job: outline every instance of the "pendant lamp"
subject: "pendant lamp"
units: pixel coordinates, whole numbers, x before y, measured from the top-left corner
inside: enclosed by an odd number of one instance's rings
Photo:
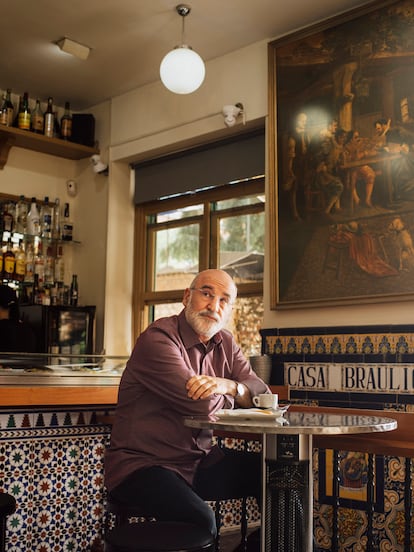
[[[188,5],[180,4],[175,7],[177,12],[182,18],[182,28],[181,45],[176,47],[165,56],[162,61],[160,67],[160,76],[164,86],[172,92],[178,94],[188,94],[193,92],[198,89],[204,80],[205,74],[205,66],[201,57],[189,46],[185,44],[184,35],[184,19],[190,12],[191,8]]]

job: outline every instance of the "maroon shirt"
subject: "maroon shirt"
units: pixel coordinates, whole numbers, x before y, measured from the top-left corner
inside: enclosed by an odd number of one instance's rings
[[[193,400],[187,396],[186,383],[193,375],[203,374],[232,379],[247,385],[252,395],[267,392],[269,388],[253,371],[229,331],[223,330],[216,334],[205,347],[186,320],[184,310],[179,315],[160,319],[151,324],[138,339],[121,379],[115,419],[111,435],[111,442],[105,458],[105,484],[110,492],[130,474],[138,469],[153,466],[161,466],[176,471],[191,484],[198,462],[211,451],[211,431],[188,428],[183,424],[183,417],[204,416],[215,413],[220,408],[234,408],[234,397],[215,394],[206,399]]]

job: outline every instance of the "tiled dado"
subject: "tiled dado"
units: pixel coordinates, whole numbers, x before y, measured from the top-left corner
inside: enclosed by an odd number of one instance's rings
[[[59,552],[90,551],[95,538],[101,535],[104,509],[103,462],[104,451],[109,439],[110,427],[97,424],[97,411],[65,411],[45,410],[32,412],[14,411],[0,412],[0,491],[8,492],[16,498],[18,510],[7,519],[7,552]]]
[[[272,357],[272,373],[270,383],[276,385],[289,385],[289,402],[322,406],[366,409],[414,411],[414,325],[295,328],[272,329],[262,330],[262,353]],[[393,456],[377,456],[375,461],[376,503],[373,518],[374,551],[404,552],[404,485],[406,464],[404,458]],[[332,467],[327,460],[331,451],[313,450],[314,484],[314,535],[320,551],[331,550],[332,494],[325,491],[332,480]],[[340,537],[339,552],[359,552],[365,549],[367,534],[367,503],[358,499],[358,489],[349,489],[346,485],[341,487],[339,530]],[[348,451],[339,451],[342,456],[357,456],[359,460],[366,461],[365,455]],[[410,530],[414,536],[414,523]],[[414,550],[414,543],[409,550]]]
[[[18,510],[7,518],[7,552],[84,552],[101,551],[105,503],[104,474],[104,451],[109,442],[111,426],[99,424],[99,418],[108,416],[109,411],[81,410],[61,410],[45,409],[28,412],[21,410],[6,411],[0,411],[0,492],[7,492],[16,498]],[[241,525],[241,501],[225,501],[221,506],[222,526],[227,527]],[[247,504],[251,523],[259,522],[260,514],[256,503],[253,499]],[[244,441],[227,438],[222,445],[232,448],[240,449],[246,445]],[[257,450],[260,445],[255,442],[248,442],[248,449]]]
[[[378,355],[382,356],[395,355],[398,359],[400,355],[414,354],[414,326],[403,326],[338,327],[326,328],[293,328],[270,330],[262,330],[262,353],[272,355]]]

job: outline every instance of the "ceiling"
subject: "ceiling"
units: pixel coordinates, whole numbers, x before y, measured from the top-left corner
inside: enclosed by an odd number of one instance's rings
[[[11,88],[14,95],[28,91],[30,99],[38,97],[43,102],[51,95],[56,105],[62,106],[66,100],[70,101],[72,110],[84,110],[103,101],[159,79],[159,64],[165,54],[180,43],[182,20],[175,10],[178,0],[35,0],[0,0],[1,13],[8,18],[1,31],[0,89]],[[191,12],[185,19],[186,42],[207,61],[261,40],[270,40],[365,3],[360,0],[190,0]],[[65,36],[89,47],[91,52],[88,60],[81,60],[61,52],[54,42]]]

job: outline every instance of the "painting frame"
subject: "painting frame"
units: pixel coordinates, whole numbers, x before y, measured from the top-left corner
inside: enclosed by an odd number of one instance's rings
[[[388,16],[398,14],[407,6],[412,10],[413,18],[408,24],[414,29],[414,0],[388,0],[373,2],[268,43],[268,195],[270,286],[270,306],[272,310],[399,301],[414,299],[414,255],[410,251],[408,261],[396,232],[390,229],[395,219],[402,219],[414,242],[414,171],[413,176],[413,194],[402,204],[392,203],[392,187],[397,180],[392,163],[399,161],[392,152],[384,153],[388,146],[375,157],[367,157],[377,180],[374,189],[375,205],[362,205],[363,200],[367,201],[369,185],[362,180],[352,185],[353,173],[346,163],[340,164],[345,175],[340,177],[346,214],[317,212],[309,214],[307,193],[310,197],[323,195],[320,189],[308,194],[308,188],[295,176],[297,190],[302,194],[303,213],[295,220],[291,197],[299,192],[291,193],[287,176],[290,161],[284,143],[294,116],[304,110],[310,112],[311,102],[316,101],[325,106],[330,102],[337,105],[337,98],[328,97],[337,86],[338,76],[349,86],[354,108],[358,99],[358,118],[340,113],[331,108],[331,115],[343,125],[343,121],[350,117],[352,122],[345,130],[349,135],[354,128],[369,128],[367,121],[389,117],[389,121],[397,120],[396,113],[385,113],[386,86],[391,85],[384,77],[380,63],[386,59],[388,74],[398,74],[398,87],[409,87],[408,77],[404,75],[404,68],[414,66],[414,44],[393,60],[393,51],[376,53],[373,49],[372,30],[385,18],[395,21]],[[347,65],[341,57],[332,56],[324,68],[322,53],[321,38],[325,40],[323,54],[329,56],[329,47],[336,48],[335,34],[343,32],[350,38],[357,36],[362,40],[348,43],[348,51],[359,58],[353,77],[358,72],[358,82],[350,80],[340,65]],[[410,129],[413,133],[413,139],[409,146],[414,170],[414,124],[414,96],[410,96]],[[305,172],[314,181],[320,178],[319,164],[322,154],[313,154],[312,170]],[[352,196],[358,184],[360,188],[361,208],[359,213]],[[306,55],[315,57],[314,67],[303,63]],[[362,96],[370,86],[376,102]],[[334,243],[343,234],[347,244]],[[314,136],[318,127],[315,116],[312,123]],[[377,252],[369,257],[367,251],[373,249]],[[368,54],[364,53],[361,44],[367,46]],[[382,78],[384,90],[377,85]],[[316,237],[320,240],[317,244],[310,243]],[[328,255],[332,253],[332,265]]]
[[[366,479],[361,478],[361,484],[348,487],[344,484],[344,478],[342,470],[340,468],[340,480],[338,501],[340,507],[362,510],[366,511],[372,507],[376,513],[384,513],[385,509],[384,490],[384,456],[380,455],[375,455],[374,466],[374,478],[375,482],[374,491],[374,500],[373,504],[368,504],[367,483]],[[318,453],[319,472],[321,476],[319,480],[319,499],[320,504],[334,505],[333,492],[333,449],[320,449]],[[338,451],[340,463],[352,456],[360,455],[366,466],[368,463],[368,453],[360,453],[345,451]]]

